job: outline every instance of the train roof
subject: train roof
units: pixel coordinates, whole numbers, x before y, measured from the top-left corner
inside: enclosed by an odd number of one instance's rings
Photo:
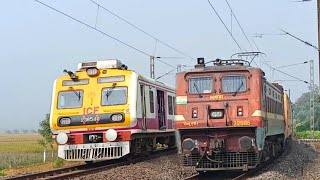
[[[194,66],[196,67],[193,69],[192,69],[185,71],[181,72],[184,73],[193,72],[220,71],[233,71],[250,70],[248,71],[256,70],[260,70],[263,72],[260,68],[255,67],[251,67],[249,62],[247,61],[238,59],[224,60],[217,59],[217,60],[206,62],[208,63],[204,63],[204,61],[201,62],[202,58],[198,58],[198,64]],[[206,64],[210,63],[212,62],[212,65],[208,66]]]
[[[148,77],[141,75],[138,73],[132,70],[134,72],[138,74],[139,75],[139,79],[146,82],[159,86],[163,87],[167,89],[169,89],[173,91],[175,91],[175,87],[171,85],[164,83]]]
[[[84,71],[89,68],[106,69],[115,69],[122,70],[131,71],[137,74],[140,80],[142,80],[151,84],[152,84],[168,89],[175,91],[175,87],[172,86],[161,82],[151,78],[146,77],[138,73],[133,70],[128,70],[128,67],[119,60],[117,59],[109,59],[107,60],[95,61],[83,62],[78,64],[78,71]]]

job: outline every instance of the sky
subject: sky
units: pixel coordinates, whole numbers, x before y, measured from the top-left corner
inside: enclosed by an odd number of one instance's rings
[[[206,61],[212,60],[217,58],[228,59],[231,55],[240,51],[235,43],[223,25],[206,0],[166,0],[158,1],[152,0],[118,1],[94,0],[98,3],[162,41],[157,41],[127,24],[100,8],[89,0],[41,0],[41,1],[134,47],[143,53],[128,47],[102,34],[52,10],[33,0],[0,0],[0,62],[1,66],[0,75],[2,79],[0,87],[0,130],[13,129],[37,129],[39,123],[50,110],[52,87],[54,80],[63,74],[63,69],[76,70],[77,63],[85,61],[111,59],[119,59],[131,69],[145,76],[149,76],[149,58],[146,54],[164,57],[175,57],[160,59],[174,67],[181,63],[186,69],[193,65],[197,62],[185,56],[198,57],[204,57]],[[211,0],[213,5],[226,25],[242,48],[248,51],[258,51],[253,44],[254,40],[260,51],[266,54],[255,59],[253,66],[258,66],[264,70],[267,78],[271,81],[278,80],[286,89],[291,91],[291,97],[294,102],[303,93],[308,91],[308,85],[271,69],[264,62],[276,67],[315,60],[315,81],[318,85],[318,54],[316,50],[287,35],[275,35],[281,33],[280,28],[287,31],[312,44],[317,45],[317,24],[316,1],[298,3],[288,0],[228,0],[236,16],[247,35],[250,44],[246,39],[236,22],[225,0]],[[309,64],[304,64],[280,69],[300,79],[309,81]],[[155,72],[158,77],[174,69],[156,60]],[[162,77],[160,81],[175,85],[175,73]],[[184,54],[183,55],[160,42],[168,44]],[[256,38],[255,34],[267,34]]]

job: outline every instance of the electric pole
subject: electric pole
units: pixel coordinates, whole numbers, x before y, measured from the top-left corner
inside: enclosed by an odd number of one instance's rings
[[[154,62],[155,58],[154,56],[150,56],[150,77],[153,79],[155,79]]]
[[[179,64],[177,66],[177,72],[181,72],[181,66],[183,65]]]
[[[319,50],[320,46],[320,0],[317,0],[317,8],[318,24],[318,54],[319,70],[319,86],[320,84],[320,48]]]
[[[313,141],[314,137],[314,60],[310,60],[310,124],[311,138]]]

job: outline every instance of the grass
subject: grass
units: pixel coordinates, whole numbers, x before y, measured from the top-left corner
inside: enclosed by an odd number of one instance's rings
[[[1,134],[0,137],[0,171],[6,169],[15,167],[20,166],[34,164],[43,162],[43,147],[40,146],[37,142],[37,140],[41,138],[40,135],[36,134],[4,134],[6,135]],[[48,154],[49,161],[53,159]]]
[[[38,134],[0,134],[0,177],[9,175],[10,176],[20,174],[45,171],[54,169],[55,168],[68,166],[80,164],[79,162],[66,162],[63,160],[57,158],[57,146],[54,146],[55,148],[54,158],[51,157],[51,152],[50,147],[48,147],[47,154],[47,162],[43,164],[43,147],[38,144],[38,140],[42,137]]]

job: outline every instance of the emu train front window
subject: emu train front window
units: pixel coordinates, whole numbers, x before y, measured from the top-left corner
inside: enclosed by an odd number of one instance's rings
[[[222,77],[222,91],[226,93],[231,92],[242,92],[246,91],[247,87],[247,85],[246,76],[226,76]]]
[[[58,109],[67,109],[78,108],[82,107],[83,97],[83,91],[81,90],[70,90],[72,91],[67,91],[59,92],[58,99]]]
[[[211,93],[212,91],[213,85],[213,81],[212,77],[197,77],[195,78],[190,78],[189,81],[189,93],[192,94],[196,94]]]
[[[125,87],[113,87],[109,88],[104,88],[102,91],[102,105],[105,106],[119,105],[126,104],[127,100],[127,88]]]

